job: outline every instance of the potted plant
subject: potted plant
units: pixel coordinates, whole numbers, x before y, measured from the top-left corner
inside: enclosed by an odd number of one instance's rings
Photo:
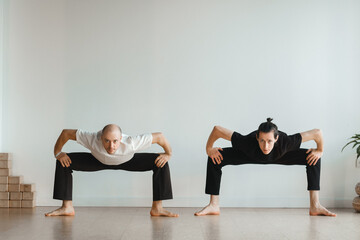
[[[356,134],[350,138],[352,140],[346,144],[342,149],[342,151],[343,151],[345,147],[351,144],[353,144],[352,148],[354,148],[358,145],[359,145],[356,150],[357,154],[356,163],[355,162],[356,167],[358,164],[357,160],[359,159],[360,155],[360,134]],[[352,204],[354,208],[357,212],[360,212],[360,183],[358,183],[355,188],[356,193],[359,195],[353,199],[353,203]]]
[[[353,143],[354,143],[352,147],[353,148],[354,148],[358,145],[359,145],[356,150],[357,154],[356,162],[357,160],[360,156],[360,134],[356,134],[349,139],[353,139],[345,145],[342,149],[342,151],[343,151],[345,147]]]

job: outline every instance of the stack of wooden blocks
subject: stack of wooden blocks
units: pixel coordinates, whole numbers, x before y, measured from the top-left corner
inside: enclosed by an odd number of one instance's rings
[[[11,208],[31,208],[35,207],[35,184],[23,184],[23,176],[11,176],[11,154],[7,153],[0,153],[0,207]]]

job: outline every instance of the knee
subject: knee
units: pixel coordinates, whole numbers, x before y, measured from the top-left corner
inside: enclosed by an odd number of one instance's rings
[[[60,161],[56,159],[56,167],[59,168],[63,168],[63,167],[60,162]]]
[[[222,168],[224,165],[223,161],[219,164],[215,163],[217,162],[213,163],[215,162],[209,157],[208,158],[207,167],[213,169],[217,169],[217,170]]]
[[[169,163],[167,162],[163,165],[165,166],[159,167],[154,163],[153,168],[153,170],[155,170],[168,171],[169,169]]]
[[[69,167],[63,166],[62,165],[59,160],[56,160],[56,169],[61,172],[72,172],[72,168],[71,163]]]
[[[307,167],[320,167],[321,163],[321,158],[319,158],[316,163],[317,164],[309,165],[308,161],[307,164],[306,162]]]
[[[207,162],[208,167],[214,167],[215,165],[213,161],[209,156]]]

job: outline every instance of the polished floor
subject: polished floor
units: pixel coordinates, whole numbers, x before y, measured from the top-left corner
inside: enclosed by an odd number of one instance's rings
[[[221,216],[196,217],[192,215],[198,208],[170,208],[171,211],[179,213],[180,218],[150,217],[148,208],[108,207],[76,207],[76,217],[44,217],[44,213],[54,209],[53,207],[39,207],[32,209],[8,209],[0,208],[0,240],[24,239],[28,240],[71,239],[75,240],[88,239],[104,240],[109,239],[139,239],[143,240],[152,239],[205,239],[267,239],[302,239],[324,239],[328,240],[332,239],[351,240],[360,239],[360,213],[356,213],[351,209],[330,209],[339,215],[335,217],[312,217],[307,214],[307,209],[241,208],[222,208]]]

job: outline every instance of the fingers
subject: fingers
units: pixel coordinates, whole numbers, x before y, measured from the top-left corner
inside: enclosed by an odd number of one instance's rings
[[[306,155],[307,154],[309,155],[306,157],[306,161],[307,159],[309,161],[312,156],[314,156],[313,149],[309,149],[306,151]]]
[[[221,153],[218,151],[223,151],[223,149],[219,147],[215,148],[212,148],[207,150],[207,153],[208,155],[211,159],[214,164],[220,164],[223,159],[223,157]]]
[[[307,157],[307,162],[310,166],[315,165],[316,165],[317,161],[318,163],[319,158],[318,156],[311,154]]]
[[[313,165],[316,165],[319,159],[318,157],[313,163]]]
[[[62,166],[64,167],[68,167],[71,165],[66,161],[67,160],[61,159],[59,160]]]
[[[160,168],[162,168],[167,162],[169,160],[161,155],[159,155],[156,159],[155,161],[155,165]]]
[[[70,166],[70,162],[69,159],[65,158],[63,161],[66,167],[69,167]]]
[[[216,163],[219,164],[220,164],[221,161],[220,161],[218,157],[215,157]]]
[[[65,165],[63,161],[59,160],[58,160],[62,166],[63,167],[65,167]]]
[[[218,149],[217,147],[217,155],[220,159],[222,161],[223,160],[223,156],[222,155],[219,151],[219,150],[222,151],[223,151],[223,149],[219,147]]]
[[[307,157],[306,158],[307,162],[310,166],[315,165],[316,165],[319,159],[321,158],[322,154],[318,152],[319,151],[312,149],[310,149],[305,153],[309,153]]]
[[[65,157],[66,167],[69,167],[71,163],[71,162],[70,158],[66,155],[63,157]]]
[[[221,162],[221,161],[218,155],[213,155],[209,157],[212,159],[212,160],[214,164],[220,164]]]
[[[59,158],[58,160],[61,164],[63,167],[69,167],[71,163],[71,159],[65,154],[65,155]]]
[[[217,153],[213,154],[210,156],[209,156],[212,160],[214,164],[220,164],[223,159],[222,153],[221,155],[218,151]]]
[[[161,156],[160,154],[156,159],[155,162],[155,164],[158,168],[160,166]]]

